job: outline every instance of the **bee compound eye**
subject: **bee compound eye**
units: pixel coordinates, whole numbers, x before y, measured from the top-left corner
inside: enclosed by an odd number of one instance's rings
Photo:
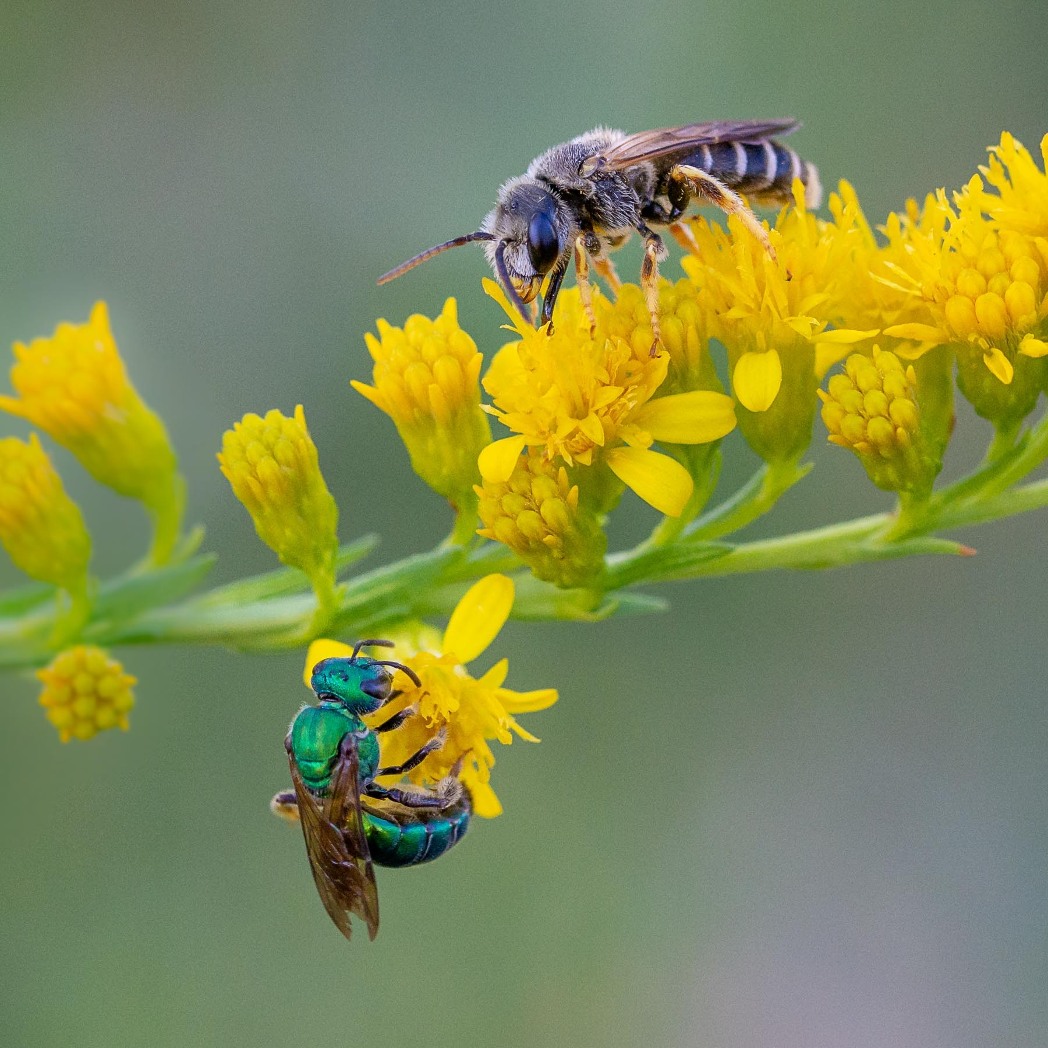
[[[540,212],[533,216],[529,223],[527,244],[531,262],[537,273],[545,273],[552,267],[560,252],[559,242],[554,225],[546,213]]]

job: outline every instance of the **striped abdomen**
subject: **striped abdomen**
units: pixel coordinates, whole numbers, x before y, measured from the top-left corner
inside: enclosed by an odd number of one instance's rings
[[[821,201],[821,186],[816,167],[791,149],[771,140],[755,142],[727,142],[701,146],[693,153],[681,159],[681,163],[700,168],[733,190],[761,201],[784,202],[792,199],[792,183],[798,177],[805,186],[805,197],[808,208],[818,207]]]
[[[372,809],[368,804],[362,812],[364,828],[372,861],[377,865],[392,867],[403,867],[431,861],[441,856],[459,841],[467,831],[471,814],[471,805],[468,793],[464,793],[462,799],[451,807],[441,810],[412,809],[409,813],[400,808],[394,816],[392,809]]]

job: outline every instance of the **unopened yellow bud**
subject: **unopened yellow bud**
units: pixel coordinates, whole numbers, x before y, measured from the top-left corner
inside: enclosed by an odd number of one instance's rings
[[[222,471],[230,483],[236,496],[248,509],[260,538],[275,552],[283,563],[306,572],[318,593],[330,593],[334,583],[338,509],[320,471],[317,450],[309,434],[301,404],[290,419],[274,408],[264,418],[250,412],[224,434],[222,451],[218,456]]]
[[[31,434],[27,443],[11,436],[0,440],[0,540],[17,566],[32,578],[53,584],[76,594],[85,593],[91,541],[79,509],[66,493],[59,477],[35,434]]]
[[[125,731],[129,728],[128,713],[135,703],[132,688],[138,680],[125,672],[123,666],[99,647],[80,645],[62,651],[46,668],[36,672],[44,687],[39,700],[64,743],[73,738],[86,740],[101,731],[118,727]]]
[[[477,455],[491,441],[489,419],[480,406],[479,375],[483,360],[472,338],[458,325],[456,301],[449,297],[441,314],[434,321],[421,315],[410,316],[402,329],[378,320],[378,338],[368,333],[365,338],[374,363],[372,386],[354,380],[351,386],[391,417],[408,450],[415,472],[434,490],[460,508],[472,499],[472,487],[479,478]]]
[[[595,514],[580,506],[578,487],[571,484],[566,469],[534,449],[521,457],[508,481],[502,483],[489,481],[477,487],[479,515],[484,526],[478,534],[501,542],[515,552],[532,570],[537,577],[563,587],[579,586],[593,580],[602,570],[606,539]]]
[[[941,464],[936,457],[927,453],[921,431],[921,413],[917,399],[917,377],[913,366],[905,366],[895,354],[875,348],[872,357],[854,353],[844,363],[844,372],[831,376],[827,391],[818,391],[823,403],[822,416],[830,434],[829,441],[855,451],[874,484],[893,492],[928,489]]]
[[[98,302],[85,325],[59,324],[52,337],[14,345],[15,362],[10,374],[17,397],[0,397],[0,408],[30,421],[75,455],[91,475],[120,494],[141,501],[155,518],[157,534],[154,546],[154,560],[166,560],[178,536],[185,486],[177,471],[177,462],[162,421],[143,401],[128,378],[111,332],[106,304]]]

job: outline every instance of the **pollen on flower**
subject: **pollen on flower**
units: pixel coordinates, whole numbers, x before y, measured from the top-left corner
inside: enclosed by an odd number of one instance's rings
[[[91,549],[91,540],[79,509],[66,493],[61,480],[35,434],[31,434],[27,443],[13,437],[0,439],[0,540],[17,566],[31,577],[79,594],[85,588]]]
[[[158,560],[165,559],[177,536],[183,498],[183,483],[177,472],[177,461],[161,419],[145,404],[130,382],[112,335],[105,303],[98,302],[85,325],[59,324],[51,338],[39,338],[27,345],[15,342],[11,380],[17,397],[0,397],[0,408],[27,419],[73,453],[91,475],[120,494],[141,501],[158,519]]]
[[[128,714],[134,704],[133,686],[137,679],[126,672],[120,662],[112,658],[101,648],[88,645],[79,645],[62,651],[46,668],[37,671],[37,676],[44,686],[39,700],[64,743],[73,738],[85,740],[104,730],[115,728],[129,729]]]
[[[222,471],[230,483],[236,496],[248,509],[260,538],[276,553],[284,564],[304,570],[318,589],[333,585],[335,555],[337,551],[337,507],[320,471],[317,450],[307,429],[303,408],[299,405],[290,419],[274,408],[263,417],[250,413],[223,435],[223,447],[218,456]]]
[[[580,505],[578,486],[570,483],[566,467],[532,450],[520,458],[510,478],[504,482],[486,482],[477,488],[479,515],[484,527],[477,533],[505,544],[526,563],[537,577],[563,587],[577,586],[593,580],[602,570],[606,539],[596,513]]]
[[[478,478],[477,456],[490,439],[490,424],[480,405],[479,375],[483,359],[471,337],[458,325],[456,301],[449,297],[440,315],[433,320],[421,315],[410,316],[401,330],[379,319],[377,338],[369,333],[364,336],[374,363],[373,386],[354,380],[351,386],[392,418],[410,454],[414,470],[431,488],[458,506],[470,497],[472,486]]]
[[[829,432],[829,441],[856,452],[874,484],[891,491],[908,491],[928,484],[930,459],[924,452],[920,429],[921,414],[917,400],[917,378],[913,365],[906,365],[893,353],[875,347],[871,357],[859,353],[848,356],[843,371],[830,377],[827,391],[818,391],[823,403],[822,416]]]

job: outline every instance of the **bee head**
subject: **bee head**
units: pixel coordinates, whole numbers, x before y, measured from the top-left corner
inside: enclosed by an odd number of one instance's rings
[[[481,228],[493,236],[485,245],[485,252],[500,282],[523,316],[528,319],[524,306],[535,299],[547,274],[553,269],[564,265],[571,250],[578,227],[568,206],[537,179],[522,175],[501,186],[497,206],[486,216]]]

